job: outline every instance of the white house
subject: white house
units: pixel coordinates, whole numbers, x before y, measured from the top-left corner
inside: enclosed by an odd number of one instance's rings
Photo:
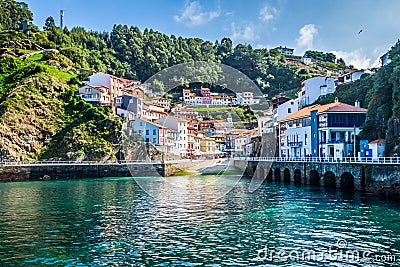
[[[255,98],[253,92],[239,92],[237,93],[236,94],[237,100],[237,104],[242,105],[248,105],[259,104],[260,102],[260,98]]]
[[[262,135],[266,133],[272,133],[274,128],[274,119],[272,114],[270,113],[266,113],[262,116],[259,116],[257,120],[258,120],[258,127],[259,135]]]
[[[153,100],[153,104],[157,104],[162,106],[166,109],[170,109],[171,105],[171,101],[170,99],[161,98]]]
[[[286,55],[293,55],[294,51],[294,49],[280,46],[273,49],[278,50],[281,54]]]
[[[95,86],[87,84],[79,88],[79,91],[77,95],[79,97],[90,103],[94,104],[107,105],[111,105],[112,99],[107,87],[101,86]]]
[[[243,156],[244,154],[244,148],[247,142],[247,137],[244,135],[240,135],[236,137],[234,141],[235,141],[235,156]]]
[[[226,106],[233,103],[232,102],[231,97],[230,97],[226,95],[212,95],[211,98],[211,105],[216,106]]]
[[[299,100],[297,97],[296,99],[292,99],[285,102],[277,106],[273,111],[273,117],[276,124],[277,124],[278,121],[285,117],[298,111],[299,109]]]
[[[338,80],[339,84],[347,83],[355,81],[361,78],[361,76],[365,73],[372,73],[371,71],[367,70],[353,70],[353,71],[346,73],[338,77]]]
[[[373,141],[372,141],[368,143],[368,148],[372,150],[372,156],[373,158],[380,157],[384,157],[385,153],[385,139],[378,139]]]
[[[303,64],[310,65],[314,63],[314,60],[312,58],[306,57],[302,57],[300,60]]]
[[[318,76],[305,80],[301,83],[301,90],[298,92],[299,106],[301,108],[312,104],[321,97],[326,95],[331,94],[335,91],[335,84],[333,78],[327,77]]]
[[[102,86],[108,88],[109,92],[111,95],[111,101],[114,102],[114,99],[122,95],[122,89],[128,86],[132,83],[132,81],[127,79],[119,78],[109,74],[99,72],[92,75],[88,77],[88,81],[87,83],[93,86]]]
[[[165,127],[169,129],[174,129],[172,130],[178,131],[179,137],[179,149],[181,157],[186,157],[188,148],[188,124],[189,120],[181,118],[170,116],[166,116],[168,117],[164,117],[157,120],[156,123]]]

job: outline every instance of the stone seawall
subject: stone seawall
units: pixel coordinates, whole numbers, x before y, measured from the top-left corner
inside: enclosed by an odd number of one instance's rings
[[[239,168],[252,178],[253,176],[271,181],[315,185],[340,188],[343,190],[354,190],[400,199],[400,164],[394,164],[340,163],[318,162],[275,162],[241,161],[237,160],[234,165]]]
[[[137,164],[123,164],[111,163],[103,164],[81,165],[68,164],[31,165],[0,165],[0,181],[28,181],[41,180],[64,179],[90,178],[113,177],[125,177],[136,176],[140,177],[147,176],[170,176],[179,171],[190,167],[194,163],[188,162],[180,162],[176,163],[154,164],[149,163]]]

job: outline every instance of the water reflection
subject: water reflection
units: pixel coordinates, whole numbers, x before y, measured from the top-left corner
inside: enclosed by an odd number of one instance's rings
[[[257,249],[271,247],[289,250],[296,249],[328,249],[340,239],[346,240],[351,249],[371,250],[375,253],[395,254],[400,260],[400,207],[395,203],[355,193],[346,193],[319,188],[271,183],[266,183],[254,193],[248,193],[248,180],[243,180],[226,196],[217,200],[213,197],[226,186],[231,186],[228,178],[215,185],[200,188],[196,186],[208,177],[179,177],[185,186],[176,190],[168,187],[160,180],[147,180],[151,196],[142,190],[133,179],[101,179],[0,184],[0,266],[42,265],[49,264],[74,266],[78,265],[105,266],[113,265],[154,266],[192,266],[199,264],[242,266],[278,263],[276,262],[257,262]],[[321,262],[310,261],[296,264],[321,266]],[[366,263],[361,261],[351,263],[356,267]],[[290,266],[294,262],[281,262],[278,264]]]

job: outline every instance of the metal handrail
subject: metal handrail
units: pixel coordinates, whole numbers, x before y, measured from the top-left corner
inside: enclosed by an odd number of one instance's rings
[[[305,162],[328,163],[347,163],[368,164],[400,164],[400,157],[377,157],[373,158],[363,157],[347,157],[339,158],[317,157],[235,157],[234,159],[238,160],[249,161],[255,161],[278,162]]]

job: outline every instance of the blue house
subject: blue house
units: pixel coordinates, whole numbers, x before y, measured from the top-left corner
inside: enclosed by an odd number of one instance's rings
[[[342,103],[337,100],[333,103],[322,105],[315,105],[306,107],[286,117],[279,121],[279,152],[281,157],[319,157],[339,159],[345,157],[353,157],[357,155],[355,149],[356,137],[360,131],[360,127],[365,122],[367,110],[360,107],[357,101],[354,106]]]
[[[143,140],[144,141],[152,144],[156,146],[165,146],[167,141],[166,139],[167,135],[167,128],[163,126],[153,122],[145,120],[146,119],[135,118],[134,120],[130,122],[130,125],[134,132],[142,136]]]

